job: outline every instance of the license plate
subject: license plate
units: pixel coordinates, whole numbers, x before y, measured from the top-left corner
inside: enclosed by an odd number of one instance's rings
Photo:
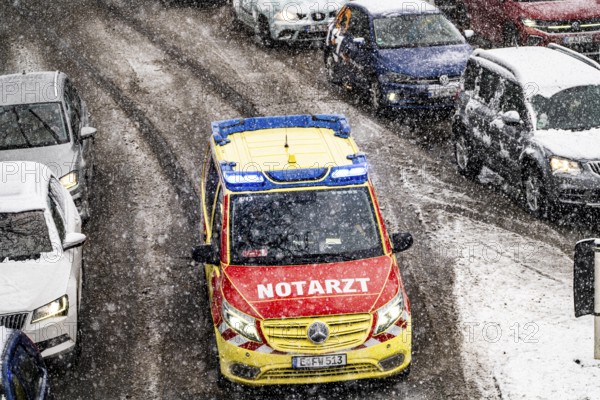
[[[343,366],[347,365],[347,358],[346,354],[333,354],[335,355],[315,356],[310,356],[292,357],[292,367],[295,369],[302,369],[306,368],[309,369],[328,368],[333,367]]]
[[[328,29],[328,25],[310,25],[306,27],[306,31],[311,33],[320,32],[326,32]]]
[[[439,85],[433,85],[428,87],[428,94],[430,98],[437,98],[452,97],[457,93],[458,89],[458,85],[449,85],[445,86]]]
[[[566,44],[579,44],[592,43],[594,39],[590,36],[568,36],[563,38],[563,43]]]

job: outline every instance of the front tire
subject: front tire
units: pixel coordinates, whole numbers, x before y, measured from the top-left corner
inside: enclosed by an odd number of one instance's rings
[[[460,129],[460,132],[456,132],[456,137],[454,142],[455,152],[455,161],[457,165],[459,173],[460,173],[470,179],[475,179],[479,174],[483,165],[482,161],[474,154],[471,143],[467,139],[463,129]]]
[[[273,48],[275,43],[271,36],[270,28],[269,23],[266,17],[261,15],[258,20],[257,33],[257,39],[261,45],[267,48]]]
[[[523,182],[524,204],[528,212],[537,218],[550,218],[553,209],[552,204],[548,198],[545,187],[542,175],[539,169],[531,167],[527,169],[523,175]]]
[[[374,78],[369,88],[369,94],[371,107],[374,113],[378,115],[382,113],[383,109],[382,93],[381,86],[377,78]]]
[[[328,81],[333,84],[338,84],[341,82],[336,70],[336,64],[333,53],[329,51],[327,57],[326,55],[325,64],[327,76]]]

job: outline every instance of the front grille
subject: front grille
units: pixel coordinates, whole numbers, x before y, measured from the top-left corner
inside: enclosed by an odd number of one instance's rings
[[[589,162],[588,164],[590,168],[595,174],[600,175],[600,161],[596,161],[594,162]]]
[[[316,12],[311,14],[311,17],[313,21],[323,21],[326,17],[326,13]]]
[[[3,326],[7,328],[14,329],[19,329],[19,330],[23,328],[27,319],[28,313],[19,313],[17,314],[0,315],[0,326]]]
[[[341,367],[321,369],[293,369],[291,368],[273,369],[266,372],[258,379],[274,379],[297,378],[328,377],[346,375],[354,375],[368,373],[374,373],[381,372],[375,365],[366,363],[354,364]]]
[[[550,33],[568,33],[591,32],[600,31],[600,19],[586,19],[584,20],[558,21],[538,21],[537,29]]]
[[[357,346],[365,341],[370,330],[372,318],[370,314],[358,314],[352,315],[316,317],[275,320],[263,320],[262,325],[262,331],[268,343],[273,349],[284,352],[311,354],[320,354]],[[329,338],[323,344],[314,344],[308,337],[308,327],[317,320],[327,324],[330,332]]]

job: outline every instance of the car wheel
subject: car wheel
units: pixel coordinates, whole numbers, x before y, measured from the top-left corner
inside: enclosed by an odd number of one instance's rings
[[[480,173],[482,166],[481,160],[473,154],[472,147],[468,140],[466,138],[463,129],[463,132],[457,134],[454,145],[455,149],[455,159],[459,172],[463,175],[471,179],[475,179]]]
[[[549,217],[552,208],[545,191],[542,175],[536,168],[530,168],[524,173],[523,184],[524,201],[527,211],[532,215],[538,218],[542,218]]]
[[[340,83],[340,79],[337,73],[336,68],[336,64],[333,53],[329,52],[325,59],[327,77],[329,82],[334,84],[338,84]]]
[[[258,20],[257,39],[259,43],[268,48],[273,47],[275,43],[271,36],[269,24],[267,18],[261,15]]]
[[[373,110],[376,114],[380,114],[383,110],[382,99],[382,93],[380,83],[376,77],[372,82],[370,86],[369,91],[370,103]]]
[[[519,44],[519,38],[517,30],[515,26],[510,24],[506,25],[503,29],[503,46],[506,47],[511,47],[518,46]]]

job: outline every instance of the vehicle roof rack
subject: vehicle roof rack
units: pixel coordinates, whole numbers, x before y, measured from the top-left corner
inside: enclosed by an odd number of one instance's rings
[[[497,57],[493,54],[483,49],[478,49],[472,54],[475,56],[493,63],[498,65],[505,69],[514,76],[517,81],[521,83],[521,75],[518,70],[510,63],[500,57]]]
[[[555,50],[572,57],[577,59],[598,70],[600,70],[600,64],[586,56],[573,50],[555,43],[550,43],[547,47],[553,50]]]

